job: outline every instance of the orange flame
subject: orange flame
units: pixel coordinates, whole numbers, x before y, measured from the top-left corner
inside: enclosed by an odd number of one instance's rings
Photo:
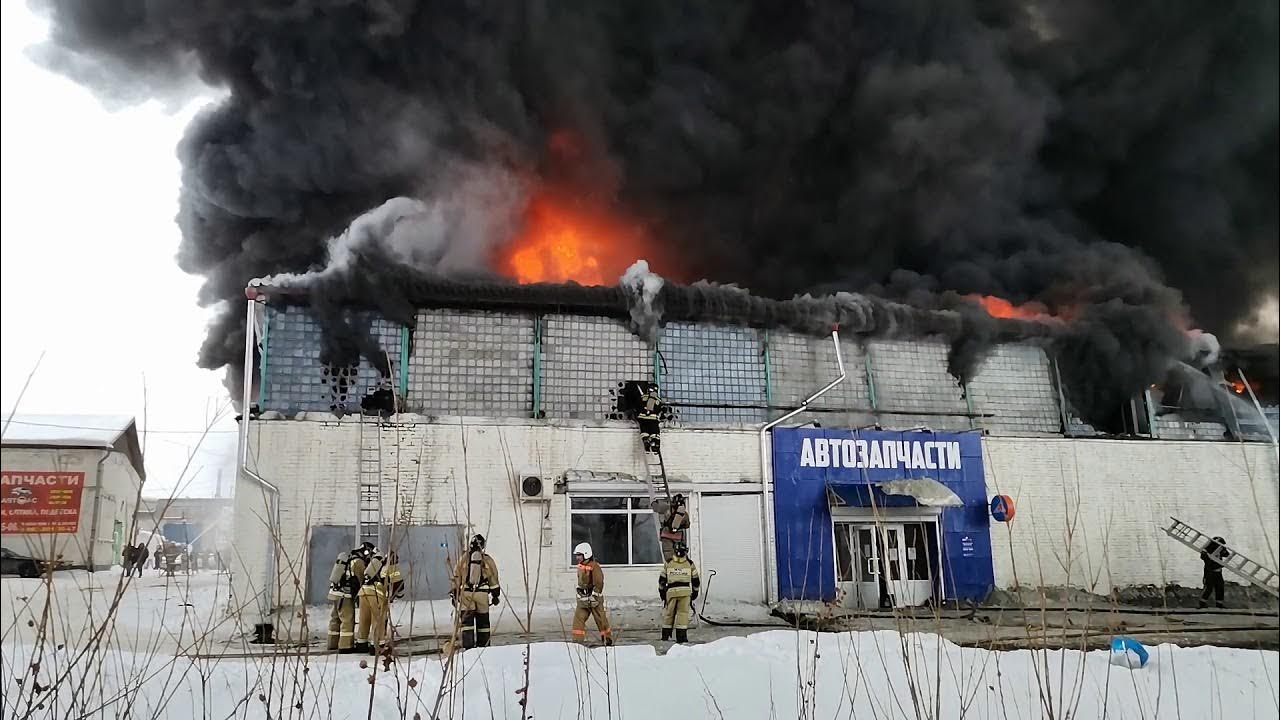
[[[1021,305],[1016,305],[1008,300],[996,296],[984,295],[969,295],[968,297],[978,302],[991,317],[1009,319],[1042,320],[1057,319],[1044,304],[1032,301]]]
[[[1254,380],[1250,380],[1247,385],[1238,377],[1233,374],[1226,378],[1226,383],[1235,394],[1244,396],[1251,389],[1257,394],[1261,393],[1262,388],[1260,383]]]
[[[573,281],[586,286],[615,284],[629,266],[636,260],[646,256],[646,241],[642,229],[622,223],[550,193],[540,192],[532,197],[525,211],[523,228],[515,238],[500,249],[497,261],[499,271],[520,283],[555,282]]]

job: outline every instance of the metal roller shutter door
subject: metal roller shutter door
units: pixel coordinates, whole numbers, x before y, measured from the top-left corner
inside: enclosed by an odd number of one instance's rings
[[[757,494],[737,494],[715,495],[702,494],[699,499],[698,536],[701,544],[700,555],[700,568],[705,578],[711,569],[717,571],[709,595],[713,604],[718,601],[764,602],[764,585],[761,561],[761,497]]]

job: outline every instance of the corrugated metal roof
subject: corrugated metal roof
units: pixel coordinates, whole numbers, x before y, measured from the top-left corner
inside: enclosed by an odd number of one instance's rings
[[[7,447],[54,447],[115,449],[127,455],[141,478],[146,478],[134,417],[125,415],[41,414],[22,414],[6,420],[1,444]]]

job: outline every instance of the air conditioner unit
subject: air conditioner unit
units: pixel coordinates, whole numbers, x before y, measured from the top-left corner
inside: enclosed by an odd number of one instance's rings
[[[553,492],[552,482],[533,471],[517,472],[514,477],[515,492],[520,502],[537,502],[549,500]]]

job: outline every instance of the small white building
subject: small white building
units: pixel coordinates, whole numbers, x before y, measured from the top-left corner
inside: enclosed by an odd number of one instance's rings
[[[4,548],[44,560],[59,560],[72,566],[99,570],[119,562],[145,478],[142,453],[134,419],[129,416],[78,415],[17,415],[8,422],[3,434],[2,479],[0,483],[0,543]]]

